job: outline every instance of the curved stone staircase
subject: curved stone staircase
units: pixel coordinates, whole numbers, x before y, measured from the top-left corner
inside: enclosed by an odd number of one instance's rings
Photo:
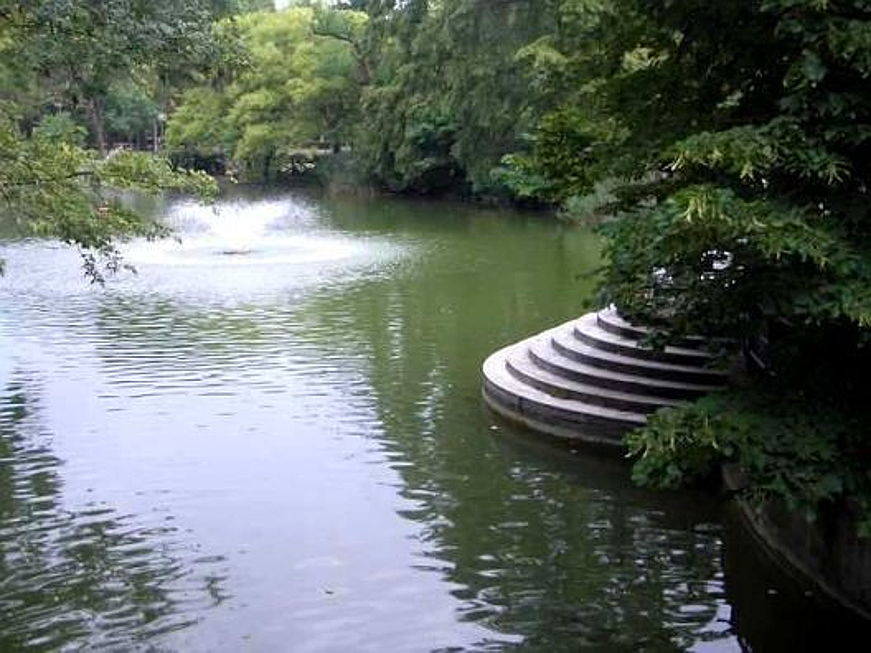
[[[493,410],[538,431],[612,448],[621,448],[623,435],[629,430],[646,423],[647,416],[662,407],[673,406],[716,390],[727,381],[728,372],[713,368],[714,356],[702,348],[704,340],[687,339],[678,346],[658,350],[643,346],[640,341],[648,331],[622,319],[613,308],[596,313],[591,313],[495,352],[483,363],[484,398]]]

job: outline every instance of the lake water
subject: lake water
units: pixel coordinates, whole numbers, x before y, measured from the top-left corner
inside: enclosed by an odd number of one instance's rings
[[[0,280],[0,650],[306,651],[673,650],[726,651],[809,642],[800,610],[819,616],[818,605],[747,559],[744,540],[727,527],[717,498],[699,493],[656,494],[632,487],[624,462],[592,457],[514,429],[484,410],[480,397],[480,362],[494,349],[584,312],[598,260],[598,243],[590,233],[543,217],[436,202],[329,200],[302,193],[239,190],[210,208],[179,200],[144,207],[164,214],[182,240],[130,244],[124,252],[139,274],[123,273],[100,288],[83,280],[77,253],[59,245],[7,236],[0,247],[8,272]]]

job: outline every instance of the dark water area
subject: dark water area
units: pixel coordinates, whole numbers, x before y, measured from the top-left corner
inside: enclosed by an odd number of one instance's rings
[[[479,364],[494,349],[582,313],[589,298],[600,247],[592,233],[540,216],[435,202],[322,199],[309,194],[238,190],[210,208],[179,200],[147,205],[174,225],[182,241],[130,242],[124,252],[139,274],[123,273],[100,289],[83,280],[77,253],[57,244],[20,238],[0,228],[0,252],[8,271],[0,280],[0,650],[355,651],[795,650],[835,622],[844,634],[861,628],[786,582],[772,565],[748,557],[749,540],[730,524],[717,497],[700,493],[653,493],[633,487],[625,463],[561,447],[499,421],[482,407]]]

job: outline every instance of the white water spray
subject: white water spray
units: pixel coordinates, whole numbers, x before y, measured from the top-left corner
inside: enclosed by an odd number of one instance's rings
[[[148,264],[189,266],[289,264],[301,264],[345,259],[362,253],[365,245],[359,241],[318,230],[312,208],[291,199],[225,202],[214,206],[207,206],[193,202],[175,204],[167,218],[177,237],[156,242],[132,244],[125,256],[135,264]]]

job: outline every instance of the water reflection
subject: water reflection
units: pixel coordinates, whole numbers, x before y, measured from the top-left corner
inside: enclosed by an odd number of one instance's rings
[[[737,509],[732,508],[727,514],[724,563],[728,596],[734,606],[733,617],[744,650],[777,653],[790,653],[796,651],[822,651],[834,647],[846,650],[865,648],[856,644],[865,640],[871,630],[868,622],[846,611],[807,583],[773,561],[748,531]],[[785,628],[780,625],[792,623],[793,627]]]
[[[190,544],[181,538],[170,514],[160,511],[146,517],[119,513],[108,503],[95,498],[76,506],[66,502],[63,494],[62,463],[52,452],[52,434],[44,419],[39,383],[25,374],[19,374],[0,391],[0,650],[55,650],[75,642],[75,647],[124,647],[193,625],[198,611],[221,603],[226,597],[222,588],[226,572],[220,557],[188,561]]]
[[[590,286],[581,273],[597,264],[591,242],[570,231],[540,239],[499,239],[494,228],[485,245],[442,245],[403,277],[352,284],[338,291],[322,292],[305,304],[299,338],[335,353],[338,348],[365,370],[384,431],[382,438],[392,466],[402,476],[401,494],[416,504],[401,514],[416,524],[425,561],[420,565],[455,585],[458,619],[484,624],[495,632],[521,637],[524,650],[691,648],[714,640],[734,646],[720,565],[721,545],[717,511],[702,497],[665,497],[633,489],[624,465],[573,456],[561,463],[551,450],[531,452],[507,424],[495,424],[480,406],[478,363],[497,344],[537,329],[543,316],[571,315]],[[522,259],[550,262],[534,271],[516,266]]]

